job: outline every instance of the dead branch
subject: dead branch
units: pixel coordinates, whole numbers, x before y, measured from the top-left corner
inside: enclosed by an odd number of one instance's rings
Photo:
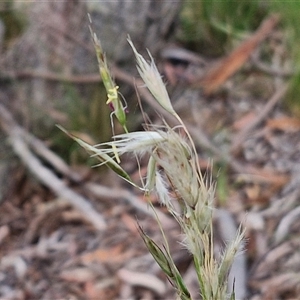
[[[276,245],[277,244],[281,242],[286,238],[287,238],[290,233],[290,228],[295,221],[299,219],[300,213],[300,206],[298,206],[292,210],[283,217],[280,222],[275,233],[275,237],[274,237]]]
[[[236,153],[239,149],[240,147],[249,135],[252,130],[260,123],[264,120],[269,113],[282,98],[285,94],[287,92],[288,86],[286,83],[285,85],[283,85],[277,90],[275,92],[263,108],[258,114],[254,120],[250,123],[238,134],[236,136],[232,144],[231,149],[231,153]]]
[[[112,190],[112,189],[99,184],[88,182],[84,186],[95,195],[103,197],[107,197],[111,199],[125,199],[133,207],[147,215],[152,217],[152,218],[156,219],[156,215],[164,228],[170,228],[174,226],[175,222],[170,218],[160,211],[159,210],[153,211],[150,206],[140,200],[139,198],[129,191],[124,189]]]
[[[82,179],[80,175],[72,170],[71,169],[62,159],[48,148],[46,147],[44,143],[37,138],[31,134],[23,130],[22,129],[22,133],[26,140],[26,141],[35,152],[49,163],[59,172],[67,177],[74,182],[80,182]]]
[[[65,75],[49,71],[43,71],[43,72],[32,69],[31,69],[20,71],[6,70],[1,73],[0,78],[13,80],[20,79],[37,78],[46,80],[51,81],[65,82],[81,84],[88,83],[100,82],[101,80],[99,73],[95,73],[80,75]]]
[[[252,69],[260,71],[272,76],[277,76],[287,78],[289,78],[296,75],[297,73],[296,71],[290,70],[280,70],[268,65],[260,60],[259,59],[256,55],[253,55],[251,58],[252,65],[253,63]]]
[[[95,211],[91,204],[83,197],[72,190],[50,170],[42,164],[40,160],[32,153],[27,144],[23,132],[24,130],[16,124],[8,110],[4,106],[0,104],[0,119],[1,125],[6,134],[8,135],[10,143],[16,155],[20,158],[23,163],[38,180],[60,197],[66,199],[73,206],[83,213],[86,220],[94,225],[97,229],[102,231],[107,227],[103,217],[99,213]]]
[[[154,291],[159,295],[163,295],[164,294],[166,290],[166,286],[164,282],[163,282],[155,276],[150,274],[140,273],[131,271],[124,269],[120,269],[117,274],[120,279],[128,284],[135,286],[141,286],[145,287]]]

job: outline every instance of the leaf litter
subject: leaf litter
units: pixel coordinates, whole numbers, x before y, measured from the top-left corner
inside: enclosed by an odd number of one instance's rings
[[[268,24],[273,24],[258,38],[259,30],[247,41],[220,62],[200,79],[194,71],[199,65],[194,55],[184,55],[184,49],[179,53],[184,65],[181,69],[169,62],[177,52],[163,56],[162,66],[166,68],[166,79],[171,78],[169,88],[179,114],[186,116],[188,126],[195,127],[194,135],[198,135],[196,143],[203,172],[212,159],[215,165],[215,178],[217,179],[219,162],[227,164],[227,199],[219,203],[220,208],[227,210],[236,224],[245,221],[247,228],[247,240],[244,252],[247,262],[247,299],[296,299],[300,292],[299,220],[300,178],[300,146],[299,121],[285,110],[283,104],[286,89],[283,77],[278,86],[278,74],[270,76],[265,70],[261,70],[257,80],[252,78],[252,86],[259,87],[262,76],[271,88],[264,92],[263,97],[250,89],[247,80],[252,62],[250,57],[255,51],[256,57],[263,45],[271,42],[276,30],[275,17]],[[98,230],[71,204],[60,199],[49,189],[37,181],[23,168],[19,167],[10,180],[8,191],[0,205],[0,296],[5,299],[163,299],[174,297],[172,289],[145,248],[134,221],[138,219],[144,231],[160,242],[160,232],[153,215],[147,212],[147,205],[139,191],[131,189],[111,174],[100,175],[94,170],[82,167],[83,172],[90,174],[75,184],[66,172],[63,179],[77,192],[89,198],[95,210],[101,214],[106,224],[105,230]],[[177,225],[168,218],[164,209],[153,200],[156,209],[163,215],[162,226],[167,226],[171,249],[179,269],[193,287],[195,281],[190,274],[191,256],[175,241],[181,234]],[[216,217],[216,221],[226,233],[226,225],[221,217]],[[221,232],[216,241],[216,249],[225,239]],[[207,85],[204,91],[195,88],[195,82]],[[107,192],[103,185],[104,177],[110,178]],[[128,167],[132,164],[129,158],[125,158]],[[138,177],[135,169],[131,175]],[[118,81],[118,69],[114,69]]]

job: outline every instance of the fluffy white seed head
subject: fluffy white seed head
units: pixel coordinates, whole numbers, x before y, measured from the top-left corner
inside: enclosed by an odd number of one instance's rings
[[[154,97],[163,108],[167,111],[173,115],[177,115],[171,103],[168,93],[161,77],[154,62],[153,58],[148,51],[151,61],[149,64],[143,57],[143,56],[138,53],[131,40],[129,38],[128,41],[132,48],[134,52],[137,62],[137,68],[140,75],[147,87]]]

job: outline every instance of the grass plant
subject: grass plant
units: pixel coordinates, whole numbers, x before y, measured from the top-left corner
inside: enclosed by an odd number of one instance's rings
[[[193,50],[208,56],[217,56],[224,55],[229,50],[233,48],[237,40],[239,41],[247,36],[249,31],[257,28],[267,13],[265,6],[260,1],[246,0],[237,1],[227,0],[222,1],[216,0],[200,1],[184,1],[180,19],[180,30],[178,36],[179,40],[185,43]]]
[[[92,32],[101,77],[107,92],[107,103],[112,110],[112,117],[122,125],[124,133],[113,136],[111,141],[95,145],[91,145],[70,134],[69,135],[90,153],[100,161],[99,165],[106,165],[132,185],[144,191],[146,197],[151,193],[155,193],[161,202],[180,225],[184,237],[180,241],[192,255],[199,284],[199,295],[205,300],[235,299],[234,292],[228,293],[227,284],[229,270],[243,238],[243,232],[238,231],[235,239],[226,246],[220,259],[215,257],[213,239],[213,220],[215,187],[210,176],[203,176],[200,169],[196,149],[192,139],[185,125],[173,107],[162,79],[150,54],[150,62],[144,59],[138,52],[129,38],[128,41],[134,52],[139,73],[145,84],[158,103],[178,120],[178,125],[172,128],[163,120],[163,126],[157,126],[149,123],[144,125],[144,131],[129,132],[126,126],[126,106],[118,91],[118,87],[112,79],[102,47],[96,35]],[[160,246],[140,227],[138,228],[147,248],[169,280],[176,291],[178,299],[193,299],[173,259],[163,228],[161,228],[164,242]],[[131,180],[130,176],[122,166],[122,156],[126,153],[132,153],[135,160],[144,156],[148,157],[147,177],[142,179],[139,186]]]

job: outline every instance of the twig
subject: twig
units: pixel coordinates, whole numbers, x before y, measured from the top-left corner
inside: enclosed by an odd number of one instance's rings
[[[129,284],[135,286],[141,286],[145,287],[154,291],[159,295],[163,295],[164,294],[166,290],[166,286],[164,282],[163,282],[155,276],[150,274],[142,273],[135,272],[124,269],[120,269],[117,274],[120,279]]]
[[[175,222],[170,218],[165,215],[165,214],[158,210],[154,213],[154,211],[145,203],[141,201],[133,194],[129,191],[123,189],[113,190],[110,188],[97,184],[89,182],[84,185],[87,189],[95,195],[103,197],[107,197],[111,199],[125,199],[133,207],[147,215],[152,217],[156,219],[155,214],[157,215],[161,223],[163,224],[164,228],[170,228],[174,226]]]
[[[14,80],[16,79],[37,78],[52,81],[66,82],[83,84],[84,83],[93,83],[102,81],[98,73],[87,74],[81,75],[64,75],[49,71],[39,71],[32,69],[27,69],[29,70],[17,71],[2,71],[0,78],[6,79],[10,79]]]
[[[59,196],[67,200],[70,204],[78,209],[82,212],[86,220],[94,225],[97,229],[102,231],[106,228],[106,224],[103,218],[99,213],[95,211],[91,204],[83,197],[75,192],[65,185],[63,181],[58,178],[54,173],[44,166],[40,161],[30,150],[24,139],[23,131],[14,121],[10,113],[4,106],[0,104],[0,120],[3,129],[9,137],[9,139],[14,151],[26,166],[38,179],[41,182]]]
[[[252,277],[255,280],[259,280],[263,278],[265,278],[271,273],[273,273],[273,270],[278,268],[277,267],[278,261],[280,261],[287,258],[290,253],[295,253],[299,248],[299,244],[300,240],[298,239],[294,239],[291,241],[287,241],[271,249],[264,253],[260,259],[260,261],[256,262],[249,275],[250,281]]]
[[[52,172],[47,168],[42,165],[42,164],[31,152],[24,141],[21,134],[15,132],[10,135],[11,143],[13,147],[15,153],[20,157],[23,162],[34,175],[45,185],[52,190],[58,195],[63,198],[67,199],[70,203],[81,211],[84,215],[86,220],[90,222],[99,230],[103,230],[106,228],[106,224],[102,216],[97,213],[92,206],[87,200],[69,188]]]
[[[269,66],[258,59],[256,55],[254,55],[251,57],[251,61],[253,64],[253,66],[249,68],[260,70],[258,71],[260,71],[272,76],[278,76],[287,78],[290,77],[294,76],[298,73],[296,71],[288,70],[282,70],[276,69],[270,66]]]
[[[72,170],[71,169],[61,158],[44,145],[44,143],[37,138],[31,134],[20,128],[24,137],[26,138],[26,142],[32,147],[35,152],[49,163],[59,172],[67,177],[74,182],[80,182],[82,179],[80,175]]]
[[[258,114],[256,118],[238,134],[236,136],[232,144],[231,149],[231,153],[236,153],[239,149],[240,147],[246,139],[251,131],[260,123],[263,121],[270,112],[286,93],[288,86],[289,85],[285,84],[278,89],[269,100],[263,108]]]
[[[262,217],[266,218],[275,217],[281,217],[289,212],[296,205],[300,195],[299,190],[299,189],[294,190],[294,191],[287,194],[278,199],[272,201],[271,205],[267,208],[266,209],[261,211],[260,213]]]
[[[298,220],[300,215],[300,206],[298,206],[285,215],[281,220],[276,230],[274,239],[276,244],[278,244],[284,240],[290,233],[290,229],[291,225],[296,221],[294,220]]]

